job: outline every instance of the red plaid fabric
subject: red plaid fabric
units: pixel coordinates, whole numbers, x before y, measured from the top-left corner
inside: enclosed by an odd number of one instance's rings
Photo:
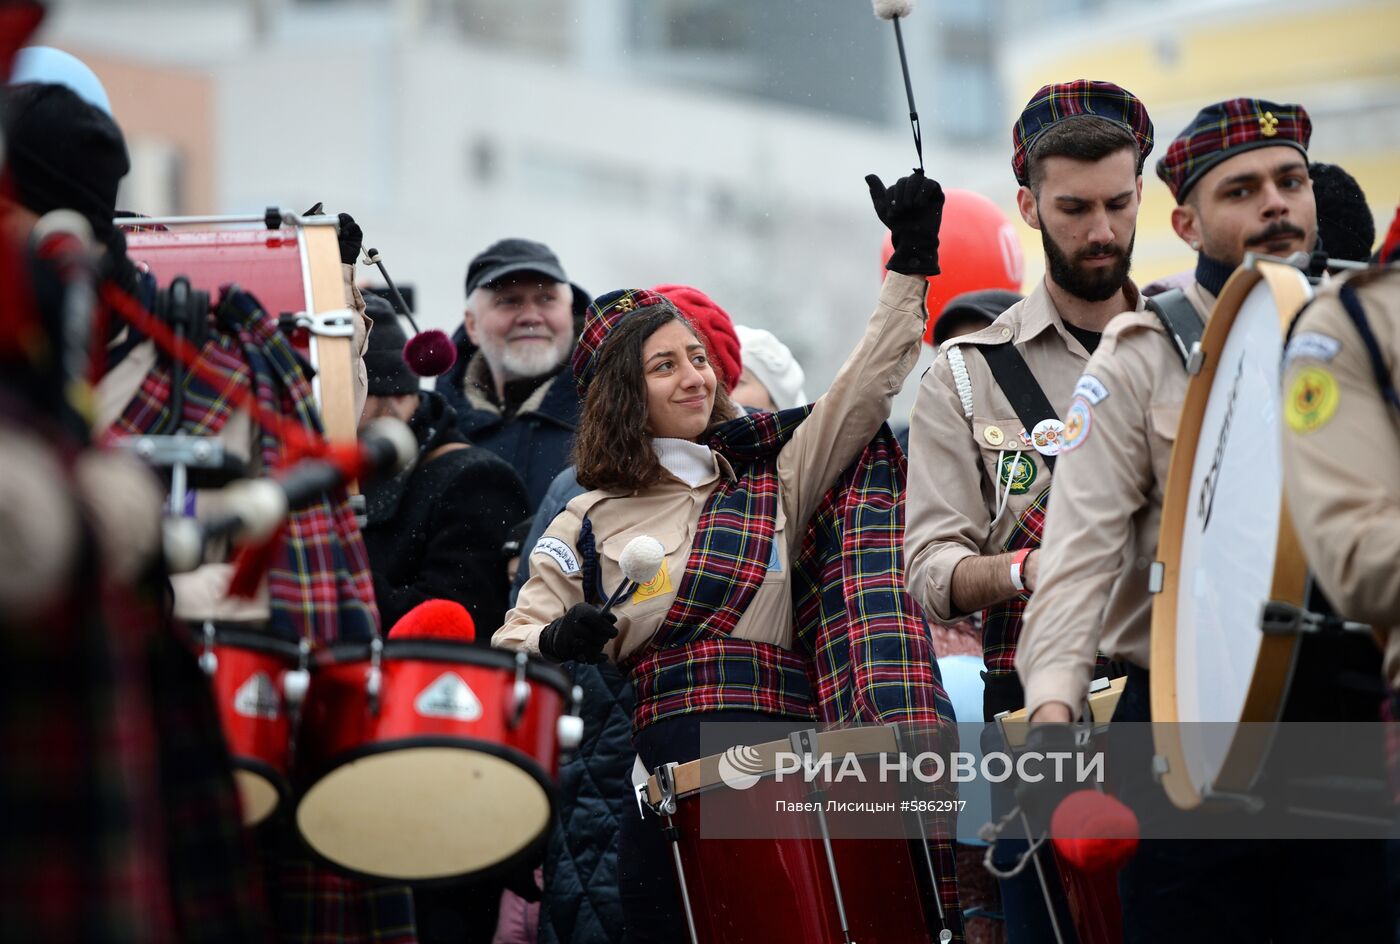
[[[596,370],[597,357],[609,332],[621,321],[646,309],[667,308],[681,314],[670,300],[654,291],[645,289],[623,289],[597,297],[588,307],[582,331],[572,357],[572,369],[580,397],[584,396]]]
[[[272,610],[270,630],[287,639],[308,638],[319,644],[369,639],[379,623],[367,553],[344,488],[290,514],[267,577]],[[270,414],[291,418],[315,438],[322,436],[320,419],[301,363],[271,317],[247,293],[227,291],[218,306],[218,318],[200,352],[201,360],[223,379],[217,386],[194,374],[185,375],[182,429],[196,436],[217,436],[234,413],[234,390],[251,388],[257,402]],[[161,357],[107,435],[113,441],[125,436],[171,432],[176,428],[170,415],[171,380],[169,359]],[[296,458],[276,428],[259,430],[262,463],[265,470],[278,469]]]
[[[300,858],[283,857],[275,893],[280,944],[417,944],[415,913],[411,891],[405,886],[371,886],[339,876]]]
[[[1067,118],[1090,116],[1102,118],[1122,127],[1133,135],[1139,146],[1139,167],[1152,150],[1154,129],[1145,106],[1130,92],[1111,82],[1090,80],[1076,80],[1043,86],[1032,96],[1013,127],[1013,172],[1018,183],[1028,185],[1028,162],[1030,154],[1042,133]]]
[[[1239,98],[1208,106],[1200,111],[1189,125],[1173,140],[1166,153],[1157,163],[1157,174],[1167,184],[1178,204],[1182,203],[1192,188],[1206,172],[1222,161],[1238,153],[1255,148],[1282,145],[1294,147],[1306,157],[1312,128],[1306,109],[1296,104],[1277,104],[1259,99]]]
[[[796,718],[813,718],[813,706],[806,659],[797,653],[768,644],[722,637],[679,646],[655,649],[627,666],[636,699],[634,731],[665,718],[702,711],[743,710]]]
[[[985,609],[982,615],[983,637],[983,661],[989,675],[1004,674],[1015,675],[1014,658],[1022,624],[1025,607],[1031,595],[1023,590],[1015,596],[995,606]],[[1004,552],[1041,547],[1047,505],[1051,489],[1047,486],[1021,516],[1003,548]]]

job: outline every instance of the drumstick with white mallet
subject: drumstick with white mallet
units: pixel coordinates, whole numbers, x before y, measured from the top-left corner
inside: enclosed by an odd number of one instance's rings
[[[659,572],[664,562],[665,552],[661,543],[652,536],[643,535],[634,538],[624,547],[620,559],[620,565],[625,579],[602,608],[601,613],[605,615],[616,605],[643,585],[652,581]]]
[[[873,10],[878,18],[891,21],[894,28],[909,110],[909,116],[919,163],[917,171],[923,173],[921,128],[912,90],[912,83],[900,23],[901,18],[907,17],[912,10],[914,0],[872,0]]]

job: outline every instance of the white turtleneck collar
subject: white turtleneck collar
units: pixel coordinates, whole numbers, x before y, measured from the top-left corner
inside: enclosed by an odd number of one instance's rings
[[[652,438],[652,445],[660,463],[669,473],[693,488],[718,473],[714,452],[707,446],[687,440],[672,438]]]

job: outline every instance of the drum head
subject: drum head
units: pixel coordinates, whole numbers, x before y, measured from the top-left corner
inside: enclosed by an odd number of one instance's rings
[[[1222,294],[1201,343],[1206,365],[1191,381],[1183,409],[1166,492],[1159,555],[1166,568],[1161,596],[1153,603],[1153,720],[1168,722],[1274,721],[1282,707],[1293,640],[1263,636],[1259,615],[1266,600],[1302,600],[1304,572],[1283,501],[1280,371],[1285,327],[1312,292],[1302,272],[1287,266],[1260,262],[1258,270],[1238,272]],[[1247,789],[1252,772],[1246,759],[1232,756],[1235,729],[1228,725],[1158,725],[1172,743],[1163,753],[1171,770],[1168,792],[1179,805],[1195,806],[1212,788]]]
[[[235,759],[234,779],[239,794],[243,824],[250,827],[260,824],[278,809],[286,793],[280,778],[274,779],[266,772],[249,768]]]
[[[491,750],[467,750],[459,743],[452,745],[386,746],[336,767],[309,787],[297,807],[297,829],[312,850],[339,870],[371,879],[421,882],[474,876],[505,866],[532,849],[543,838],[551,816],[551,792],[544,774]]]

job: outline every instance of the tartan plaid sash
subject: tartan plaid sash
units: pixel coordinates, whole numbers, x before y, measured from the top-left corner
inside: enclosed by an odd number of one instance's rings
[[[902,558],[904,458],[888,429],[883,429],[821,500],[791,567],[795,622],[795,650],[731,638],[732,632],[766,574],[774,540],[778,497],[777,454],[811,410],[806,408],[741,417],[719,428],[710,445],[736,468],[736,479],[719,483],[700,516],[691,555],[673,603],[656,635],[626,664],[637,694],[636,729],[677,714],[735,708],[817,719],[826,723],[937,722],[952,716],[936,670],[929,641],[915,617],[902,583]]]
[[[367,554],[345,491],[340,489],[291,514],[267,575],[271,608],[270,631],[286,639],[308,638],[319,644],[369,639],[379,622]],[[250,294],[226,288],[216,319],[200,352],[201,360],[224,379],[217,389],[194,374],[184,375],[184,406],[178,427],[195,436],[217,436],[233,414],[232,390],[251,387],[259,404],[274,414],[291,418],[319,438],[323,431],[302,363],[276,325]],[[177,427],[170,414],[171,375],[169,358],[162,356],[144,379],[138,391],[109,432],[109,437],[173,432]],[[276,430],[259,429],[259,444],[264,472],[277,469],[293,459]]]
[[[1015,675],[1014,657],[1021,630],[1025,608],[1030,596],[1029,592],[1024,591],[983,611],[983,659],[988,675]],[[1047,486],[1019,518],[1011,534],[1003,546],[1003,553],[1041,546],[1047,506],[1051,489]]]
[[[777,454],[810,412],[810,406],[791,410],[742,417],[720,427],[710,445],[736,466],[736,479],[722,478],[701,513],[687,567],[671,607],[655,635],[623,667],[631,676],[636,696],[634,731],[664,718],[696,711],[739,709],[804,718],[814,717],[805,661],[798,653],[773,645],[729,638],[763,580],[773,551],[778,503]]]

